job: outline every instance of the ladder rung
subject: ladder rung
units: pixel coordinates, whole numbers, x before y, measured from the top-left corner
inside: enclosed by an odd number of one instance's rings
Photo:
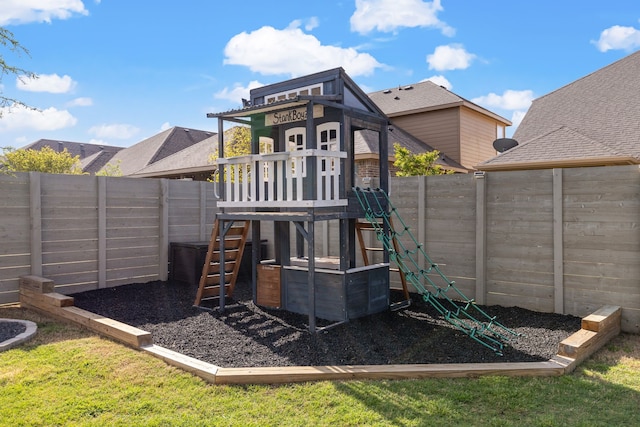
[[[218,297],[220,294],[220,287],[218,286],[214,286],[210,287],[205,287],[202,292],[202,296],[203,298],[214,297]],[[228,297],[229,295],[230,285],[225,285],[226,293]]]
[[[370,251],[380,252],[384,251],[384,248],[378,247],[366,247],[365,250]]]
[[[205,282],[207,286],[212,286],[219,285],[220,279],[220,275],[218,274],[214,274],[212,275],[208,275],[206,278],[206,282]],[[226,274],[225,275],[225,284],[229,284],[231,281],[233,274],[234,273],[228,273]]]

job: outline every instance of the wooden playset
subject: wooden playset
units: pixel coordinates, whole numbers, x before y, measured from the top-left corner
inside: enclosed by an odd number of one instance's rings
[[[267,223],[273,224],[275,259],[265,262],[260,260],[257,246],[252,247],[252,281],[253,299],[256,304],[308,315],[309,332],[317,331],[317,317],[332,322],[322,328],[331,327],[355,318],[410,305],[408,283],[448,321],[477,341],[499,353],[512,332],[492,318],[459,291],[424,251],[423,245],[415,240],[388,197],[389,171],[388,118],[346,74],[343,69],[338,68],[252,90],[241,109],[208,115],[218,119],[218,175],[220,196],[217,215],[195,302],[199,307],[204,299],[219,298],[219,310],[224,310],[227,298],[231,296],[237,279],[239,265],[250,226],[252,241],[261,241],[261,227]],[[360,131],[374,132],[378,137],[379,168],[377,175],[379,186],[374,189],[359,187],[355,164],[355,134]],[[329,259],[316,256],[316,225],[325,221],[338,222],[339,255]],[[225,158],[227,146],[224,135],[229,123],[249,127],[251,134],[251,154]],[[405,300],[394,304],[390,303],[390,260],[400,273]],[[366,230],[375,232],[382,256],[379,262],[370,262],[362,234]],[[360,243],[364,265],[357,265],[356,235]]]

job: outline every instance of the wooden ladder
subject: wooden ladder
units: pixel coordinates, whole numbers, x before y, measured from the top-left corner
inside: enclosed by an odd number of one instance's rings
[[[199,307],[202,301],[215,298],[220,296],[220,278],[221,266],[224,265],[225,277],[225,297],[231,297],[235,287],[249,229],[250,221],[246,220],[231,222],[230,226],[224,236],[224,250],[225,256],[221,265],[220,259],[220,223],[216,218],[213,228],[204,264],[194,305]]]
[[[370,262],[368,252],[380,252],[384,251],[384,247],[367,247],[364,240],[363,231],[376,233],[383,225],[376,227],[368,221],[363,221],[357,220],[355,228],[360,246],[363,259],[364,265],[370,265]],[[404,300],[400,302],[391,305],[391,310],[397,310],[408,307],[411,302],[410,295],[408,289],[405,273],[400,268],[390,267],[389,271],[399,273],[400,279],[401,281]],[[398,253],[399,249],[397,241],[394,237],[392,240],[395,252]],[[390,224],[393,232],[393,223],[391,218],[389,218]]]

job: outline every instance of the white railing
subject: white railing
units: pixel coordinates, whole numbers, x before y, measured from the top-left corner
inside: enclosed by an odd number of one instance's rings
[[[250,155],[217,159],[218,166],[223,172],[220,176],[225,190],[223,199],[217,203],[221,207],[322,207],[347,205],[347,200],[340,198],[341,159],[347,158],[346,152],[307,149],[297,151]],[[304,187],[308,180],[314,181],[316,195],[314,199],[305,198]],[[306,166],[308,158],[316,162],[316,176],[307,176]]]

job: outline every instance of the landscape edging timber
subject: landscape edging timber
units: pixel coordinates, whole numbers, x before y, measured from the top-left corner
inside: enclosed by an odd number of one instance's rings
[[[26,285],[23,290],[21,277],[20,302],[21,306],[48,314],[86,327],[98,333],[164,360],[167,364],[180,368],[214,384],[272,384],[328,380],[407,379],[473,377],[493,375],[504,376],[560,376],[571,372],[583,361],[620,333],[621,317],[621,308],[617,306],[604,306],[582,320],[581,329],[560,343],[558,354],[549,360],[541,362],[444,364],[363,365],[343,366],[303,366],[223,368],[176,352],[154,344],[151,333],[73,306],[73,298],[51,291],[48,280],[32,276],[24,276]],[[39,288],[33,282],[48,284]]]

